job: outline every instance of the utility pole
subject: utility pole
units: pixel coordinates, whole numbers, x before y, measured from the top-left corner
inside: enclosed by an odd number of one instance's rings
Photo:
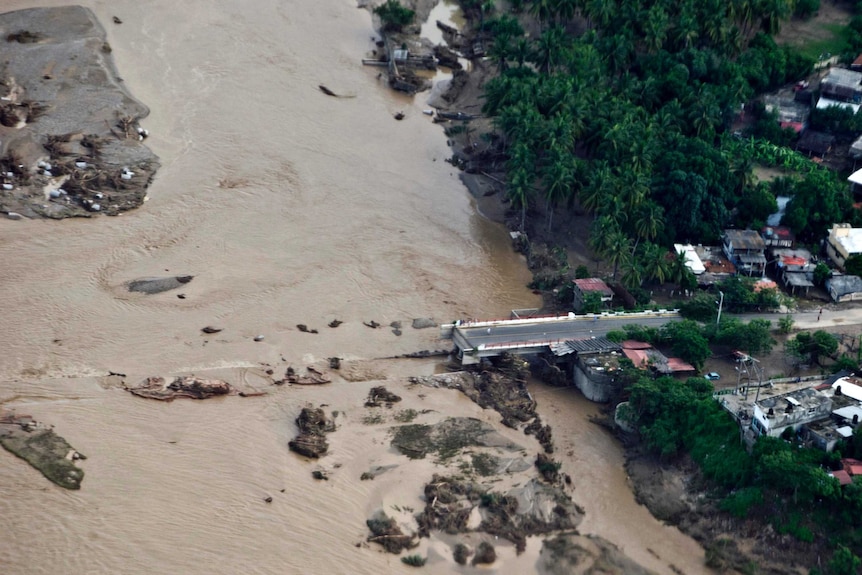
[[[719,305],[716,323],[717,328],[720,324],[721,315],[722,311],[723,304],[724,294],[723,292],[719,290],[720,296],[720,301],[715,303],[718,303]]]

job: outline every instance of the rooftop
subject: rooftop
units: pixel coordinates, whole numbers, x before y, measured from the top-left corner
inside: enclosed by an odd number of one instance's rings
[[[828,238],[831,243],[839,245],[849,254],[862,253],[862,228],[854,228],[849,224],[834,224],[830,230]]]
[[[830,151],[836,140],[835,136],[821,132],[811,130],[807,130],[802,136],[797,143],[796,147],[801,150],[808,151],[819,155],[823,155]]]
[[[834,292],[836,297],[841,297],[845,295],[862,292],[862,278],[852,275],[837,275],[837,274],[826,280],[826,287],[832,292]],[[862,401],[862,395],[859,400]]]
[[[824,84],[835,86],[839,86],[851,88],[858,88],[862,89],[862,73],[842,68],[831,68],[826,76],[821,82],[821,89]]]
[[[706,268],[698,255],[694,246],[690,244],[685,245],[681,244],[674,244],[674,248],[677,253],[683,253],[685,257],[685,265],[690,271],[696,275],[706,272]]]
[[[755,404],[765,411],[771,408],[784,410],[788,407],[805,409],[822,405],[825,401],[831,401],[830,397],[812,387],[808,387],[780,395],[770,397],[762,398]]]
[[[609,286],[602,280],[598,278],[586,278],[582,279],[574,279],[573,282],[580,290],[580,291],[585,293],[590,292],[599,292],[609,297],[613,297],[613,292]]]
[[[758,232],[754,230],[741,230],[729,229],[724,231],[724,236],[726,241],[732,244],[733,250],[764,250],[766,246],[762,238]]]
[[[761,236],[766,240],[787,240],[792,242],[795,241],[795,236],[790,228],[783,226],[766,226],[760,230]]]

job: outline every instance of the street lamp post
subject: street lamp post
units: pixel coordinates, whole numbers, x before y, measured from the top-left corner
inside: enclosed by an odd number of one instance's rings
[[[719,290],[720,295],[720,299],[718,303],[719,305],[716,323],[717,326],[721,325],[720,324],[720,322],[723,304],[724,294],[723,292]]]

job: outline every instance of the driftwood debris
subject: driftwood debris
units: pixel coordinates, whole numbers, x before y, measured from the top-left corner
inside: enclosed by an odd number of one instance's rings
[[[158,377],[149,377],[137,387],[131,388],[126,388],[129,392],[140,397],[165,401],[171,401],[177,398],[205,399],[216,396],[236,394],[236,392],[229,384],[221,380],[200,378],[193,376],[183,376],[170,378]]]
[[[302,409],[296,420],[300,432],[295,439],[288,442],[288,447],[293,451],[303,456],[316,459],[326,454],[329,446],[324,435],[335,430],[335,423],[327,418],[322,408],[307,408]]]
[[[301,385],[317,385],[329,383],[333,380],[325,373],[318,370],[312,366],[308,366],[306,375],[299,375],[293,367],[288,367],[286,371],[284,380],[276,383],[285,383]]]

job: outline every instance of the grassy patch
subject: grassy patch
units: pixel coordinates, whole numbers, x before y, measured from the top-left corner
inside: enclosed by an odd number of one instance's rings
[[[410,423],[418,416],[419,412],[413,409],[406,409],[398,412],[394,417],[395,420],[402,423]]]
[[[477,473],[482,476],[489,476],[495,473],[499,466],[499,459],[492,455],[484,453],[474,453],[472,456],[472,465],[476,472]]]
[[[383,423],[385,421],[385,417],[382,414],[377,413],[365,415],[362,419],[362,423],[365,425],[375,425]]]
[[[817,34],[813,34],[814,38],[807,38],[804,36],[797,41],[791,42],[804,56],[817,62],[821,55],[828,53],[833,56],[841,54],[849,50],[848,35],[848,30],[845,25],[837,23],[822,23],[816,25]]]
[[[66,441],[49,430],[26,434],[20,434],[0,436],[0,442],[7,450],[26,461],[42,473],[45,477],[58,485],[67,489],[78,489],[85,473],[72,462],[64,457],[73,449]]]

